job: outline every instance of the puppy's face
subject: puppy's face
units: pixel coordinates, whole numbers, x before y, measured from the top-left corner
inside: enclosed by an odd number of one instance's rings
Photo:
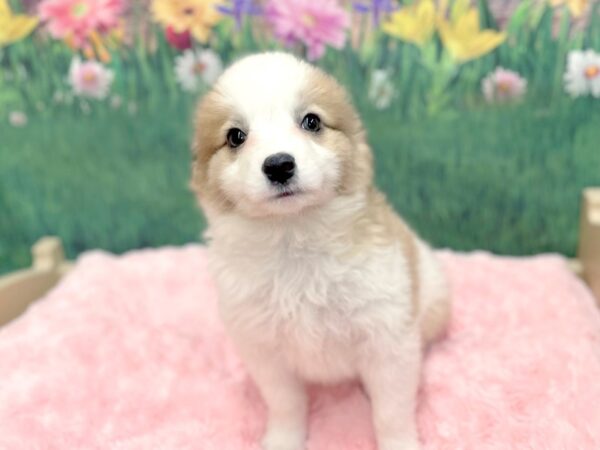
[[[371,178],[371,155],[365,141],[360,121],[345,92],[336,81],[321,71],[289,55],[278,53],[268,53],[245,58],[227,70],[201,102],[197,114],[192,185],[209,217],[213,213],[234,212],[253,217],[290,215],[324,204],[336,196],[350,194],[367,188]]]

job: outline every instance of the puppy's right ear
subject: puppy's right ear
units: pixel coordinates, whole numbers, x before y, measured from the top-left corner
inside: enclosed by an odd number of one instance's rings
[[[201,99],[196,109],[194,124],[194,135],[192,141],[192,145],[193,183],[202,182],[202,178],[206,176],[207,167],[210,160],[215,153],[226,144],[226,139],[223,133],[223,127],[229,116],[229,109],[226,105],[224,97],[217,90],[212,90]]]
[[[192,141],[192,171],[190,185],[191,190],[195,193],[198,200],[208,217],[211,210],[229,210],[233,207],[220,188],[217,174],[211,177],[211,170],[216,174],[223,162],[223,157],[212,160],[222,148],[227,145],[226,138],[226,125],[232,114],[233,109],[227,102],[225,97],[217,90],[212,90],[201,99],[196,110],[194,135]]]
[[[229,116],[230,112],[224,97],[217,90],[212,90],[201,99],[196,109],[195,118],[195,131],[192,150],[198,159],[208,159],[224,144],[225,140],[221,135],[223,126]]]

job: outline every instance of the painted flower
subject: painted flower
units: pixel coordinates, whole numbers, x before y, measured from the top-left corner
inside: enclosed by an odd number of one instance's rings
[[[395,95],[395,89],[389,74],[386,70],[379,69],[372,72],[368,93],[368,97],[371,102],[376,108],[381,110],[386,109],[390,106]]]
[[[382,25],[384,32],[400,39],[417,45],[422,46],[430,41],[435,31],[436,23],[436,15],[435,6],[432,0],[420,0],[412,5],[405,7],[391,15],[390,19]]]
[[[167,26],[165,30],[165,36],[168,43],[173,47],[181,51],[186,50],[192,47],[191,33],[187,30],[181,32],[177,32],[172,26]]]
[[[82,97],[97,99],[104,99],[108,94],[113,81],[114,75],[112,70],[108,69],[103,65],[96,61],[82,61],[77,57],[72,60],[69,73],[69,82],[75,95]]]
[[[302,44],[306,46],[308,59],[315,60],[319,58],[325,53],[326,44],[339,49],[344,45],[346,37],[345,31],[348,27],[350,22],[349,16],[336,0],[323,0],[316,2],[312,0],[269,0],[265,8],[265,15],[267,20],[272,26],[275,36],[287,46]]]
[[[118,109],[122,106],[123,102],[122,98],[118,95],[112,95],[109,102],[111,108],[114,109]]]
[[[53,101],[55,104],[59,104],[64,103],[65,99],[65,94],[61,91],[55,91],[53,95]]]
[[[82,48],[92,38],[97,40],[99,35],[106,35],[117,29],[120,25],[120,16],[124,9],[124,0],[43,0],[39,6],[39,16],[45,22],[50,33],[54,38],[67,40],[69,44],[75,48]]]
[[[9,122],[11,126],[16,127],[23,127],[27,124],[28,120],[27,116],[24,112],[20,111],[12,111],[9,115]]]
[[[197,92],[201,86],[209,86],[214,83],[223,71],[223,66],[219,56],[213,51],[208,49],[199,51],[188,50],[176,58],[175,71],[177,80],[185,91],[193,92]]]
[[[389,13],[393,12],[396,8],[395,2],[392,0],[372,0],[369,2],[355,2],[353,5],[355,10],[360,13],[365,14],[371,14],[374,26],[379,26],[382,16]]]
[[[0,0],[0,48],[18,41],[29,35],[38,24],[38,20],[37,18],[25,15],[15,15],[11,10],[7,0]]]
[[[526,92],[527,85],[527,81],[514,71],[508,70],[498,66],[495,70],[482,80],[482,89],[484,96],[489,103],[501,103],[520,100]]]
[[[582,16],[587,9],[589,4],[589,0],[550,0],[550,4],[554,7],[557,7],[565,5],[567,6],[570,12],[573,17],[578,18]]]
[[[55,91],[53,95],[53,102],[56,104],[64,104],[68,105],[72,104],[73,100],[73,94],[70,92],[65,92],[58,90],[60,91]]]
[[[82,100],[79,105],[79,106],[81,110],[84,115],[89,115],[91,112],[91,107],[88,101]]]
[[[567,68],[564,77],[565,89],[571,97],[578,97],[591,95],[596,98],[600,98],[600,54],[590,50],[581,51],[573,50],[568,55]]]
[[[244,17],[248,15],[252,16],[254,15],[258,15],[262,13],[262,8],[256,4],[256,0],[231,0],[231,5],[222,5],[218,7],[219,11],[224,14],[233,17],[236,23],[236,27],[238,30],[241,29]]]
[[[449,21],[443,18],[439,19],[438,24],[438,28],[443,45],[455,60],[460,63],[466,62],[484,55],[493,50],[504,42],[507,34],[493,30],[482,30],[480,26],[479,11],[475,8],[468,8]]]
[[[212,27],[221,19],[221,15],[218,10],[218,0],[154,0],[152,4],[152,11],[155,21],[166,27],[172,27],[173,31],[177,33],[182,33],[188,31],[199,41],[203,43],[208,40]]]

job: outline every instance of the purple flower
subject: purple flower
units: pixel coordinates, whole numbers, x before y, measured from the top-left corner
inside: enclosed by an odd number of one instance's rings
[[[395,2],[392,0],[372,0],[369,2],[354,2],[353,5],[355,10],[360,13],[365,14],[372,13],[373,23],[376,27],[380,25],[382,15],[389,13],[395,10],[396,8]]]
[[[255,4],[255,0],[231,0],[231,6],[227,6],[221,5],[216,8],[222,13],[230,16],[234,18],[236,23],[236,26],[238,30],[241,28],[243,21],[245,15],[260,15],[262,12],[262,8]]]

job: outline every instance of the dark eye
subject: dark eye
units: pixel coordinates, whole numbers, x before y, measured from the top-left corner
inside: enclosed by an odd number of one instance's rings
[[[320,130],[321,126],[321,120],[316,114],[310,113],[303,118],[301,125],[303,129],[312,132],[316,132]]]
[[[241,130],[237,128],[233,128],[228,131],[227,136],[227,142],[230,148],[236,148],[243,144],[247,137],[245,133]]]

